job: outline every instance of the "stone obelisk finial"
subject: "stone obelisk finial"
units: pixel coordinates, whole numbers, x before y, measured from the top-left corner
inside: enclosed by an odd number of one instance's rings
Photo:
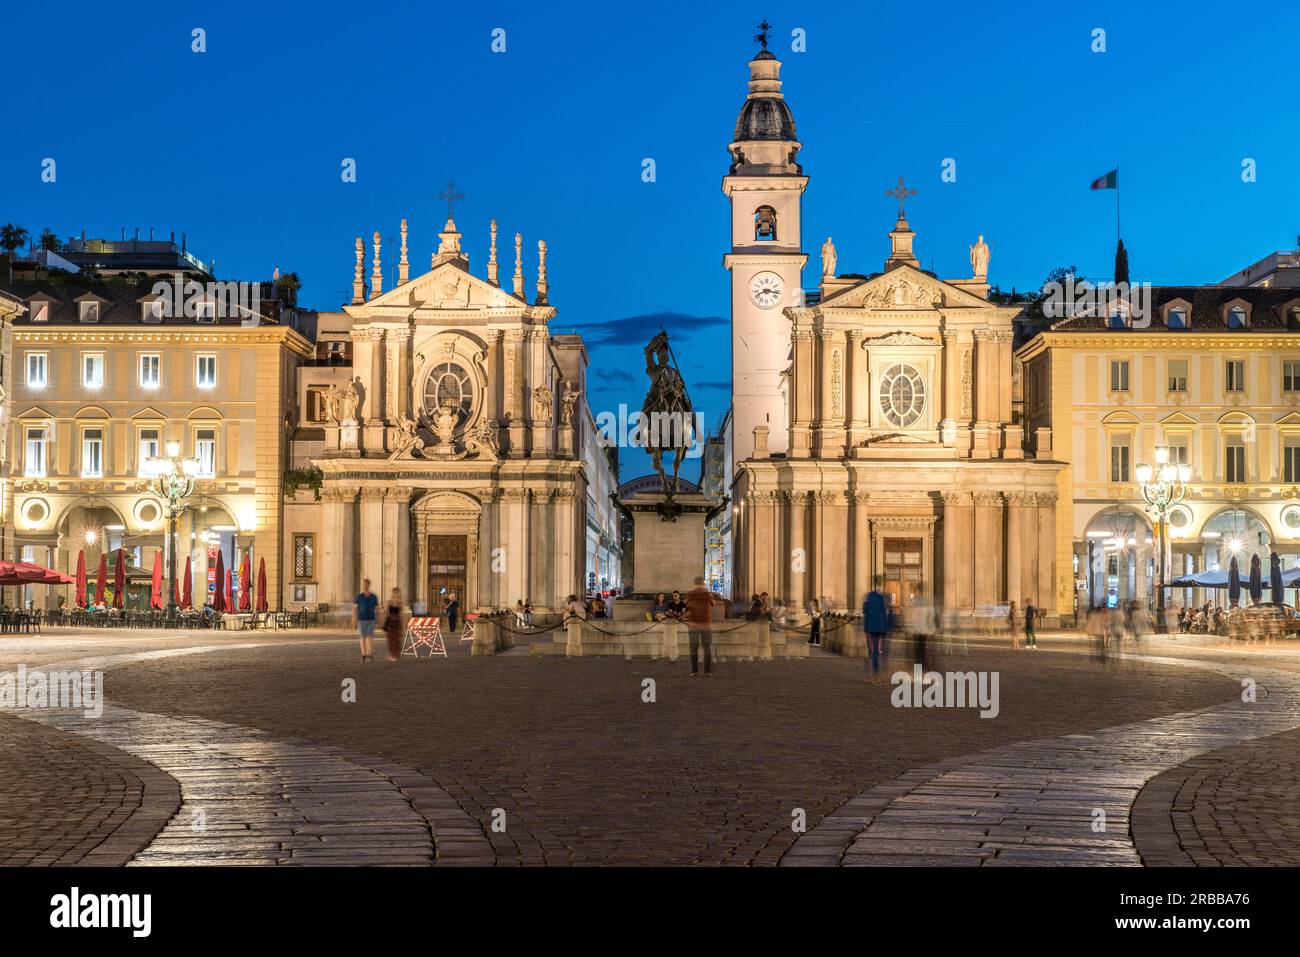
[[[513,278],[513,292],[516,297],[523,298],[524,294],[524,278],[522,268],[522,234],[517,232],[515,236],[515,266]]]
[[[364,244],[361,237],[357,236],[355,240],[355,260],[352,304],[360,304],[365,301],[364,260]]]
[[[409,271],[408,248],[407,240],[408,236],[408,227],[407,220],[403,218],[400,225],[400,256],[398,266],[398,285],[405,284],[409,279]]]
[[[497,243],[497,237],[498,229],[497,222],[494,218],[490,223],[490,247],[489,258],[487,266],[487,278],[490,283],[495,286],[499,285],[498,276]]]
[[[546,266],[547,245],[545,241],[538,241],[538,273],[536,285],[536,302],[543,305],[548,304],[548,288]]]
[[[383,281],[381,251],[381,234],[377,229],[373,234],[373,265],[371,279],[372,288],[371,295],[372,299],[382,294],[383,288]]]

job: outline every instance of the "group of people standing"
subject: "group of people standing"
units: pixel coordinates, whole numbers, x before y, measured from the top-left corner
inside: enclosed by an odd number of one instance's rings
[[[373,638],[377,627],[381,627],[384,633],[389,661],[396,662],[400,657],[402,645],[410,615],[399,588],[393,588],[386,604],[380,609],[379,597],[371,591],[371,580],[363,579],[360,593],[356,597],[354,608],[354,627],[359,634],[361,662],[373,661]],[[447,620],[447,634],[455,633],[459,617],[459,601],[454,591],[442,597],[442,616]]]

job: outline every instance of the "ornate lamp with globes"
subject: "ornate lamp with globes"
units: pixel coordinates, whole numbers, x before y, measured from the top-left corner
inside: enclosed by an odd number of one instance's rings
[[[1157,556],[1156,630],[1163,633],[1167,630],[1165,602],[1165,590],[1167,582],[1168,515],[1173,508],[1185,498],[1191,475],[1190,465],[1170,461],[1170,450],[1166,447],[1157,447],[1155,451],[1156,464],[1139,463],[1134,471],[1146,505],[1144,510],[1155,515]]]
[[[195,479],[201,469],[198,459],[187,457],[182,459],[180,442],[168,441],[165,445],[165,456],[150,457],[145,464],[145,470],[150,479],[150,490],[165,502],[167,508],[169,541],[168,556],[169,590],[167,605],[167,618],[173,618],[178,612],[175,600],[177,579],[176,560],[177,543],[176,538],[176,524],[178,517],[189,508],[187,501],[195,489]]]

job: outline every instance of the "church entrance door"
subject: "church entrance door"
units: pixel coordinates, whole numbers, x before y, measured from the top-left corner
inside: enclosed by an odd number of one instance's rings
[[[889,596],[892,607],[901,608],[910,604],[922,579],[922,540],[909,538],[886,538],[883,542],[885,593]]]
[[[429,535],[427,541],[428,569],[428,604],[430,613],[437,613],[441,611],[443,600],[454,593],[461,603],[461,614],[466,613],[464,608],[467,570],[467,535]]]

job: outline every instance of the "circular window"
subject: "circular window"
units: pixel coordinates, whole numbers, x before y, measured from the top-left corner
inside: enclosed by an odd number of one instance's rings
[[[459,365],[451,361],[437,364],[426,380],[423,396],[425,414],[432,416],[449,401],[454,405],[457,416],[457,429],[463,427],[471,412],[473,403],[473,391],[470,375]]]
[[[925,407],[925,383],[918,370],[908,364],[897,364],[887,368],[881,377],[879,396],[883,414],[891,424],[901,427],[911,426],[920,419]]]
[[[139,501],[135,508],[135,516],[138,522],[143,526],[147,527],[155,525],[161,517],[161,510],[158,504],[151,500],[146,500]]]
[[[1288,530],[1296,531],[1300,531],[1300,507],[1294,506],[1289,506],[1283,512],[1281,517],[1283,523]]]
[[[49,508],[46,502],[40,499],[31,499],[23,504],[22,513],[26,522],[30,525],[38,525],[44,522],[49,514]]]
[[[1179,507],[1171,510],[1168,521],[1172,528],[1180,530],[1185,528],[1191,523],[1191,514],[1187,509]]]

